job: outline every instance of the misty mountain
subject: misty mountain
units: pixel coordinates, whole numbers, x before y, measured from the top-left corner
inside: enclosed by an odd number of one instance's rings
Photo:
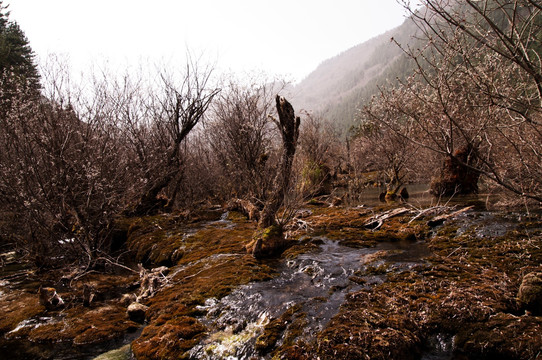
[[[416,31],[416,27],[411,20],[407,19],[404,23],[396,28],[349,49],[338,55],[323,62],[310,74],[292,89],[292,98],[297,108],[320,114],[327,120],[337,125],[338,130],[344,133],[354,124],[356,111],[374,95],[378,92],[378,86],[395,83],[397,79],[405,77],[412,70],[412,65],[403,52],[391,38],[403,45],[409,43]]]

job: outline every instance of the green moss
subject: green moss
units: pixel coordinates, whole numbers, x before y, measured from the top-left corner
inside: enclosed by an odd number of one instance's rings
[[[326,203],[320,200],[313,198],[308,201],[307,200],[307,205],[318,206],[322,206],[326,205]]]
[[[228,214],[227,219],[234,222],[239,223],[244,223],[248,221],[248,218],[243,214],[237,211],[229,211]]]
[[[255,237],[260,237],[263,239],[262,240],[266,241],[272,238],[278,237],[282,237],[283,235],[282,228],[277,225],[272,225],[260,231],[256,232]]]

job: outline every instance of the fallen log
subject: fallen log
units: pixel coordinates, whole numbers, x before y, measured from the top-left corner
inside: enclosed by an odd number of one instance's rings
[[[420,210],[418,212],[409,222],[409,224],[416,220],[417,219],[422,216],[427,216],[431,214],[440,214],[448,209],[450,209],[449,207],[440,205],[437,205],[432,207]]]
[[[226,209],[229,211],[237,211],[241,213],[246,216],[250,220],[259,220],[260,210],[258,207],[251,202],[247,200],[241,199],[231,199],[227,204]]]
[[[434,227],[440,225],[445,221],[450,218],[452,218],[465,212],[470,210],[475,207],[473,206],[470,206],[466,207],[448,214],[437,216],[427,222],[427,226]]]
[[[410,211],[410,208],[396,208],[374,216],[369,219],[364,225],[365,228],[371,230],[378,230],[382,226],[384,221],[390,218],[401,215]]]

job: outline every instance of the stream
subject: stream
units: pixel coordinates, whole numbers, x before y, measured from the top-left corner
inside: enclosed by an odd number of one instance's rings
[[[200,309],[207,314],[199,319],[210,329],[208,337],[191,351],[191,359],[240,359],[263,358],[255,347],[257,339],[263,332],[266,325],[271,321],[278,318],[290,309],[296,309],[293,320],[288,321],[288,327],[300,326],[293,340],[292,335],[297,329],[286,329],[275,345],[280,346],[289,335],[289,340],[312,341],[338,311],[344,300],[346,294],[383,282],[385,278],[385,273],[366,275],[363,270],[368,266],[369,259],[378,252],[389,256],[392,261],[388,266],[388,270],[416,265],[428,251],[423,243],[385,243],[376,248],[355,249],[339,245],[338,241],[334,241],[326,238],[318,238],[319,250],[303,254],[292,260],[284,260],[276,265],[279,276],[269,281],[249,284],[239,288],[229,295],[219,300],[209,298]],[[385,260],[381,259],[370,263],[372,267],[384,264]]]
[[[273,355],[265,353],[270,349],[298,342],[311,343],[337,313],[347,294],[372,287],[385,281],[387,272],[405,270],[424,263],[423,259],[431,254],[425,242],[402,241],[382,242],[373,248],[353,248],[340,245],[338,241],[322,237],[316,237],[311,240],[318,248],[291,259],[279,259],[268,262],[278,275],[271,280],[252,283],[239,287],[223,299],[209,298],[199,309],[201,316],[197,319],[208,328],[207,337],[189,351],[190,359],[270,359]],[[121,348],[128,357],[131,351],[125,346],[139,336],[141,329],[135,333],[129,334],[123,338],[104,344],[79,349],[59,343],[54,345],[36,344],[24,340],[4,342],[0,341],[0,351],[3,355],[18,354],[16,358],[25,359],[91,359],[107,350]],[[478,238],[503,235],[518,223],[519,214],[501,216],[487,211],[477,211],[462,215],[455,220],[458,235],[469,230]],[[421,356],[422,360],[451,359],[453,338],[444,334],[437,334],[429,342],[427,351]],[[12,287],[23,287],[36,288],[37,280],[32,277],[23,279],[16,277],[0,283],[0,296]],[[260,341],[268,329],[278,322],[283,322],[272,342],[267,346]],[[28,320],[20,326],[39,326],[44,323],[63,320],[40,317]],[[205,226],[228,227],[234,226],[225,215],[218,220],[206,223]],[[3,278],[7,278],[10,271],[17,273],[23,269],[3,268]],[[106,356],[99,359],[115,358]]]

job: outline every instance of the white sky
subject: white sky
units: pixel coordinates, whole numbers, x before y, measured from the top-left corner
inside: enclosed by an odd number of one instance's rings
[[[78,72],[90,69],[91,63],[102,65],[107,62],[112,68],[147,63],[184,63],[185,51],[200,55],[220,70],[238,72],[263,71],[269,75],[285,76],[288,80],[300,81],[318,66],[321,62],[404,22],[404,9],[394,0],[189,0],[46,0],[4,0],[4,5],[9,4],[10,19],[19,22],[39,60],[52,53],[67,57],[73,70]]]

